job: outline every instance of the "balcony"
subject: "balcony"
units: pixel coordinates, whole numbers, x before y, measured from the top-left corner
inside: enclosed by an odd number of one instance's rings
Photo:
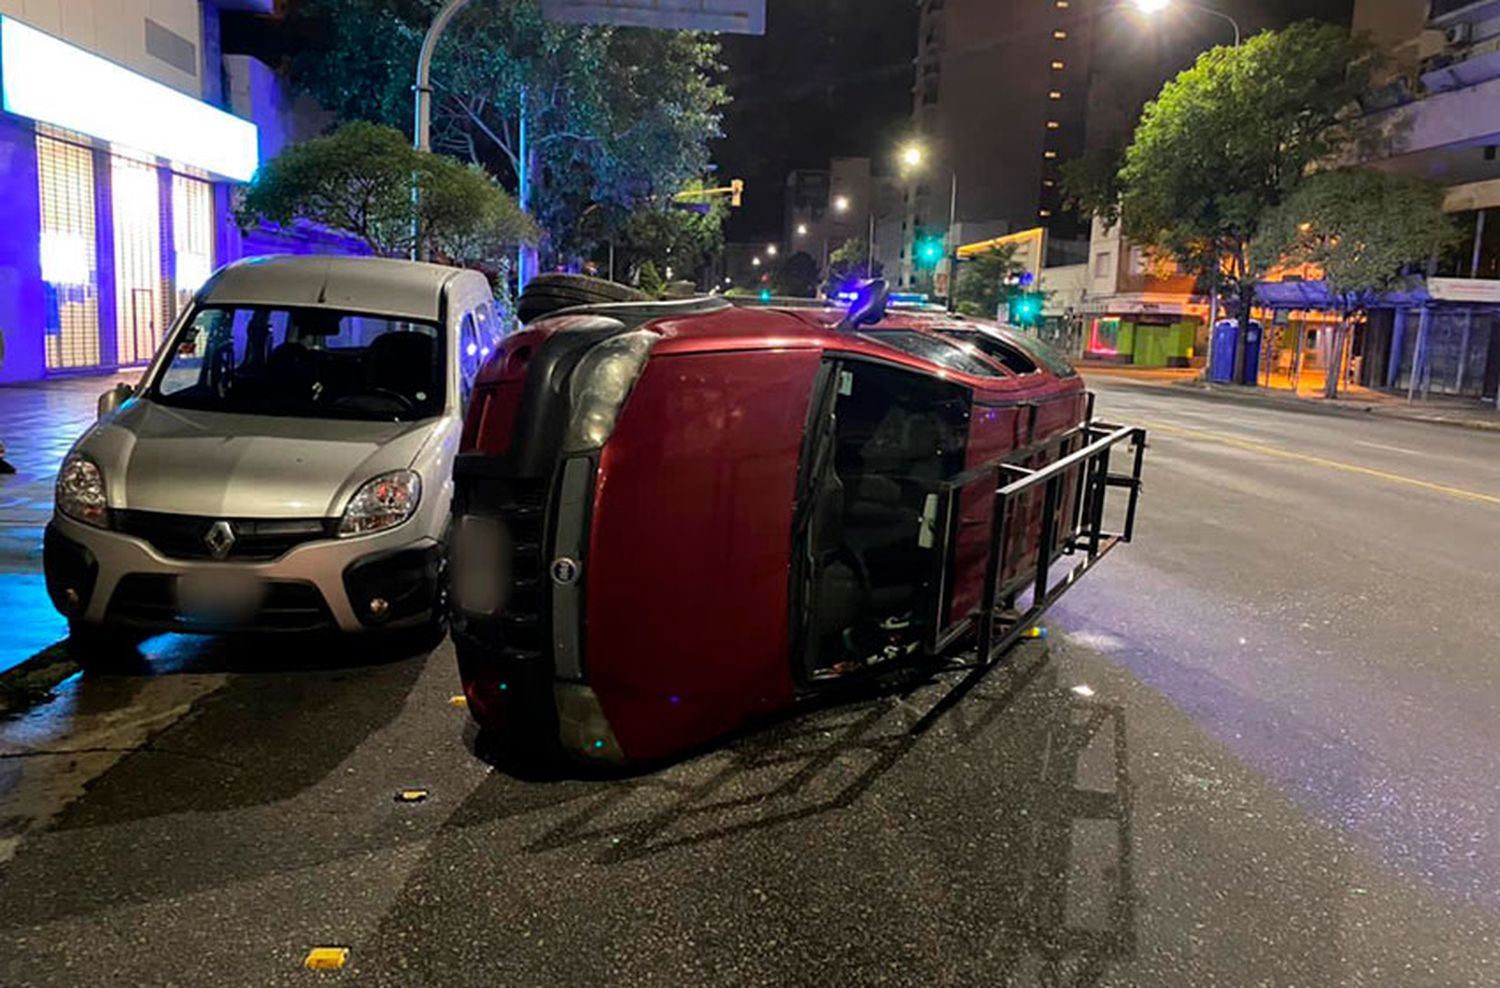
[[[1429,20],[1432,26],[1440,29],[1458,21],[1479,19],[1500,14],[1500,0],[1430,0]]]

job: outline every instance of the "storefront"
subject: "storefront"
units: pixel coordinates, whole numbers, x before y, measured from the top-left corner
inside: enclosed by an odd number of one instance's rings
[[[0,212],[7,220],[0,228],[0,381],[32,380],[55,374],[137,366],[148,360],[180,308],[237,242],[228,215],[230,185],[250,179],[259,161],[256,125],[8,17],[0,17]]]

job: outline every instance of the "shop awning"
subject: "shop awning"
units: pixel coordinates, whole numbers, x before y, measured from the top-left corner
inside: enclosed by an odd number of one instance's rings
[[[1432,277],[1409,291],[1384,293],[1365,308],[1388,309],[1419,307],[1431,304],[1444,304],[1470,307],[1480,305],[1500,307],[1500,280]],[[1268,308],[1310,311],[1336,311],[1338,307],[1325,282],[1319,281],[1260,282],[1256,288],[1256,303]]]

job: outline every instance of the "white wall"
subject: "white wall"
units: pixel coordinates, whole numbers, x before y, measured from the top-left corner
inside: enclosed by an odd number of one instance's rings
[[[37,28],[197,98],[202,97],[202,24],[198,0],[0,0],[0,13],[12,16]],[[193,45],[194,57],[193,72],[189,73],[146,51],[147,18]]]

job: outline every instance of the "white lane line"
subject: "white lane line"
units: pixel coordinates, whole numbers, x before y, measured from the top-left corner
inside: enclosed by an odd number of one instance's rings
[[[1423,456],[1428,455],[1423,452],[1405,448],[1377,443],[1356,440],[1354,444],[1360,446],[1394,452],[1415,456]]]

